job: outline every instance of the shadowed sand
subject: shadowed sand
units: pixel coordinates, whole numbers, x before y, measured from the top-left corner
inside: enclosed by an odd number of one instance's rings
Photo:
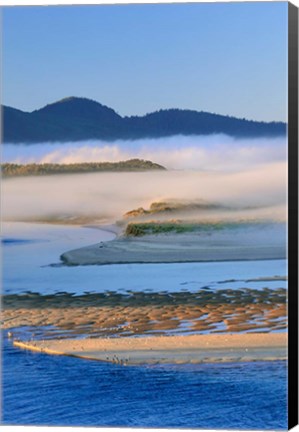
[[[238,334],[208,335],[168,336],[162,336],[139,338],[113,338],[73,340],[72,339],[43,341],[25,342],[14,341],[14,345],[20,348],[56,355],[65,355],[120,364],[132,364],[177,363],[237,362],[241,361],[286,360],[287,333],[263,334]]]
[[[164,263],[214,261],[251,260],[274,259],[284,259],[286,255],[286,244],[283,234],[277,236],[270,230],[235,229],[233,233],[229,230],[205,232],[196,232],[180,234],[169,234],[147,235],[140,238],[136,237],[132,238],[121,237],[109,242],[104,242],[63,253],[60,258],[65,264],[72,265],[106,264],[127,263]]]

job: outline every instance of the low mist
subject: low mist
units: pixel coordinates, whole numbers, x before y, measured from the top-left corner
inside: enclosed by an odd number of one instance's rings
[[[9,178],[2,180],[2,218],[13,220],[64,218],[90,217],[103,222],[113,222],[122,218],[123,214],[131,210],[140,207],[148,209],[151,203],[155,201],[176,200],[185,202],[197,202],[201,200],[210,203],[215,203],[238,208],[235,214],[240,217],[261,218],[268,218],[276,220],[286,220],[286,189],[287,169],[286,162],[269,162],[240,172],[212,171],[185,171],[179,170],[121,173],[101,173]],[[234,211],[227,212],[220,210],[215,215],[229,217],[233,217]],[[206,217],[206,213],[199,211],[195,216],[199,218]]]
[[[68,163],[91,162],[114,162],[136,158],[150,160],[171,169],[238,171],[274,162],[286,161],[287,138],[236,139],[225,135],[210,135],[208,136],[176,136],[168,138],[150,139],[145,139],[133,141],[116,141],[112,143],[101,141],[86,141],[66,143],[44,143],[27,145],[23,144],[6,144],[2,146],[2,162],[10,162],[23,164],[28,163]]]

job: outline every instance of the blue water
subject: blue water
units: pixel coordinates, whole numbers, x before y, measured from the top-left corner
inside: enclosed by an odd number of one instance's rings
[[[17,349],[4,339],[3,372],[3,424],[70,426],[127,426],[152,427],[258,429],[287,429],[286,396],[286,362],[265,362],[225,364],[137,366],[123,366],[69,357],[52,356]]]
[[[3,238],[2,240],[1,238],[1,243],[5,245],[13,245],[18,244],[16,245],[23,244],[27,244],[35,241],[33,240],[29,240],[14,238]]]

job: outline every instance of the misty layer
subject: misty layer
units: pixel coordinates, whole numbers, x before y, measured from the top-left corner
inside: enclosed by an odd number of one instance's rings
[[[247,169],[251,166],[255,166],[276,161],[286,161],[287,140],[283,137],[275,138],[237,139],[224,135],[211,135],[207,136],[177,136],[159,139],[145,139],[134,141],[116,141],[112,144],[104,141],[87,141],[63,143],[37,143],[33,145],[7,144],[2,149],[2,161],[21,164],[30,163],[61,163],[104,162],[115,162],[135,158],[151,160],[170,169],[186,169],[225,170],[230,171]]]
[[[239,210],[239,218],[285,220],[286,216],[285,206],[286,192],[286,163],[274,163],[237,173],[215,172],[156,171],[150,172],[80,174],[68,175],[45,176],[38,179],[34,177],[4,179],[2,183],[2,215],[5,220],[49,220],[88,217],[89,221],[93,220],[111,222],[121,219],[126,212],[139,207],[149,208],[152,202],[162,202],[170,200],[197,202],[201,200],[210,203],[215,203],[227,207],[246,208],[244,214]],[[219,208],[216,212],[218,219],[225,218],[236,213]],[[200,209],[191,215],[199,218],[206,217],[207,212]],[[249,213],[247,207],[252,207]]]

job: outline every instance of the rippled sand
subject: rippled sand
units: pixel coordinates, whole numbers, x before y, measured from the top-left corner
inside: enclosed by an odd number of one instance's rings
[[[2,325],[3,329],[16,329],[11,331],[16,334],[19,327],[31,327],[32,337],[35,337],[36,328],[44,328],[43,337],[48,338],[126,336],[136,336],[182,334],[190,333],[203,334],[210,333],[265,332],[282,331],[287,328],[286,315],[286,290],[282,288],[272,290],[265,288],[264,290],[242,289],[235,290],[227,289],[214,292],[202,290],[195,293],[184,292],[170,293],[149,293],[137,292],[126,295],[114,292],[108,292],[101,294],[88,294],[80,296],[64,293],[53,295],[42,295],[35,293],[31,293],[20,295],[7,295],[3,297]]]

